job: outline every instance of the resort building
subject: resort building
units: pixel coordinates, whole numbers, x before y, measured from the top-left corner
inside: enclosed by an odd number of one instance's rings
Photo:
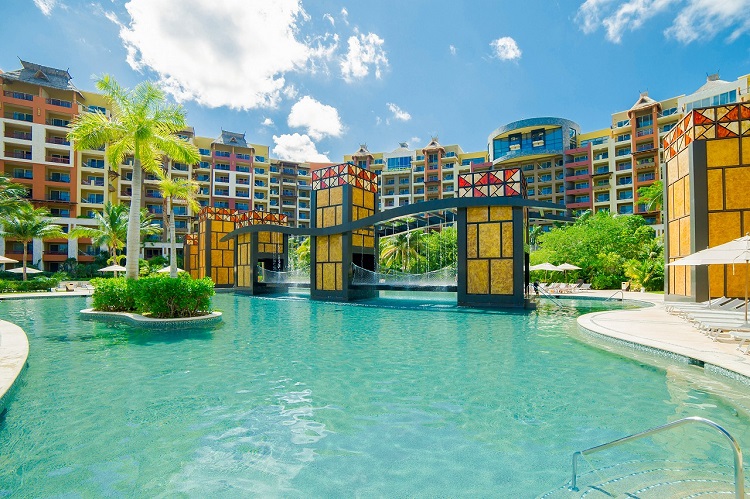
[[[529,198],[567,207],[574,215],[588,210],[642,215],[660,232],[663,227],[660,213],[639,201],[638,190],[664,177],[664,137],[693,109],[750,101],[750,73],[728,82],[713,74],[695,92],[658,101],[643,92],[631,108],[611,114],[608,127],[584,133],[573,120],[551,117],[524,119],[501,126],[488,135],[485,150],[465,152],[459,144],[442,145],[436,136],[422,148],[403,143],[391,151],[370,152],[365,144],[343,160],[377,174],[379,210],[456,196],[459,174],[516,167],[523,171]],[[110,113],[103,95],[77,90],[68,71],[23,61],[20,69],[0,73],[1,174],[29,188],[28,197],[34,205],[47,207],[66,233],[77,225],[94,225],[93,215],[108,202],[129,204],[132,192],[132,157],[116,167],[108,164],[103,150],[77,150],[67,141],[67,127],[77,114],[88,112]],[[163,170],[171,177],[195,180],[199,187],[197,199],[201,207],[225,208],[240,211],[261,211],[285,216],[290,226],[310,226],[311,171],[333,164],[300,163],[270,158],[269,146],[249,142],[244,133],[221,130],[217,137],[199,137],[191,127],[180,134],[199,149],[201,160],[193,166],[163,158]],[[88,239],[34,241],[29,249],[29,262],[52,272],[69,257],[89,263],[99,251]],[[166,229],[167,223],[166,204],[159,189],[157,175],[145,174],[142,204]],[[186,234],[195,232],[195,215],[185,203],[175,203],[177,242],[182,242]],[[144,258],[168,254],[168,233],[148,238],[143,253]],[[18,260],[23,249],[20,243],[0,239],[0,252]],[[547,230],[550,221],[535,220],[532,212],[532,221]]]

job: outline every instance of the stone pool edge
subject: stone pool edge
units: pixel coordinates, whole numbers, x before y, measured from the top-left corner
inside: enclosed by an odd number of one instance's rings
[[[79,311],[83,319],[100,319],[125,322],[134,325],[151,328],[168,329],[175,329],[187,326],[197,326],[212,325],[221,321],[222,312],[211,312],[210,314],[196,317],[164,319],[160,319],[145,317],[139,314],[124,312],[109,312],[97,311],[90,308]]]
[[[666,318],[675,319],[664,310],[664,303],[652,302],[647,302],[649,307],[632,310],[617,310],[589,313],[578,317],[577,322],[578,328],[582,333],[618,346],[650,354],[680,363],[702,367],[707,372],[734,380],[750,387],[750,357],[739,354],[729,356],[719,348],[710,349],[721,345],[709,340],[706,349],[697,350],[688,346],[679,345],[651,337],[640,337],[622,329],[636,327],[637,322],[628,321],[626,327],[613,328],[611,323],[605,326],[596,322],[596,319],[611,318],[611,314],[637,314],[645,310],[649,310]],[[695,336],[700,334],[685,323],[685,334],[693,341]]]
[[[12,397],[18,382],[22,374],[26,370],[29,351],[29,345],[27,336],[23,329],[11,322],[0,320],[0,414],[6,410],[8,403]]]

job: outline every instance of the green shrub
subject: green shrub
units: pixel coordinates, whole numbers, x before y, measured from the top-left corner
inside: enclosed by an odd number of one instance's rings
[[[59,277],[37,277],[26,281],[8,280],[0,280],[0,293],[19,292],[24,292],[45,291],[58,286],[60,281]]]
[[[100,311],[121,312],[132,312],[137,311],[135,298],[137,281],[130,280],[123,277],[117,278],[97,278],[90,280],[95,289],[92,297],[93,301],[93,308]]]
[[[143,278],[138,281],[136,302],[140,310],[156,318],[168,318],[189,317],[203,315],[211,311],[211,296],[215,295],[214,285],[210,278],[193,279],[188,276],[175,278],[166,275]]]
[[[127,311],[148,314],[156,318],[176,318],[203,315],[211,311],[211,297],[215,293],[213,282],[208,278],[195,280],[186,275],[173,279],[166,275],[157,275],[134,280],[123,278],[94,279],[91,281],[95,288],[93,296],[93,309],[103,311]]]

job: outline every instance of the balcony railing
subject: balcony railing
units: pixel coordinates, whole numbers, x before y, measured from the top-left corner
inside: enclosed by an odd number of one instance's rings
[[[20,92],[8,91],[4,91],[3,94],[4,96],[13,98],[21,100],[33,101],[33,95],[31,94]]]
[[[61,137],[48,137],[45,142],[52,144],[70,146],[70,142],[66,139]]]
[[[5,137],[17,139],[22,140],[32,140],[32,133],[30,132],[12,131],[14,132],[7,132],[5,133]]]
[[[68,108],[72,108],[72,103],[73,102],[64,100],[51,98],[47,98],[46,101],[47,104],[50,105]]]
[[[5,156],[20,159],[25,159],[30,160],[32,159],[32,155],[31,151],[17,151],[7,152],[6,150]]]
[[[4,118],[11,119],[20,121],[33,122],[33,115],[28,113],[16,112],[9,112],[4,114]]]
[[[65,157],[61,156],[47,156],[46,159],[47,162],[57,163],[64,164],[70,164],[70,158],[69,156]]]
[[[51,118],[53,119],[47,119],[46,122],[47,125],[55,126],[60,127],[66,127],[70,124],[70,120],[61,119],[55,118]]]

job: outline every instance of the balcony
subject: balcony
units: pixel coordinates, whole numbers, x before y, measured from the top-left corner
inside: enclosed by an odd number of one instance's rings
[[[10,138],[29,141],[32,140],[32,133],[24,131],[6,131],[5,137]]]
[[[29,113],[19,112],[8,112],[4,113],[4,117],[7,119],[17,120],[18,121],[33,122],[33,115]]]
[[[70,202],[70,193],[54,192],[48,195],[46,199],[47,201],[60,202]]]
[[[70,120],[66,119],[56,118],[50,118],[45,121],[46,124],[51,126],[64,127],[68,127],[70,123]]]
[[[172,165],[172,169],[174,170],[186,172],[190,169],[189,168],[187,164],[179,163],[173,163]]]
[[[606,167],[601,167],[594,170],[593,174],[594,176],[601,175],[607,175],[611,174],[611,173],[608,166]]]
[[[610,182],[605,182],[607,183],[598,184],[593,186],[593,190],[594,192],[599,191],[604,191],[609,190],[611,186]]]
[[[51,98],[48,98],[44,101],[49,105],[67,108],[72,108],[72,103],[73,102],[64,100]]]
[[[88,159],[88,160],[83,161],[82,166],[90,168],[99,169],[104,169],[104,160]],[[132,180],[132,172],[130,172],[130,176],[131,177],[126,180]]]
[[[17,159],[21,159],[30,160],[32,159],[32,155],[31,151],[6,151],[4,156]]]
[[[653,128],[647,128],[649,129],[644,129],[636,131],[636,137],[641,137],[653,135]]]
[[[69,183],[70,183],[70,175],[68,174],[56,173],[52,173],[48,176],[47,180],[52,182]]]
[[[93,204],[103,204],[104,202],[104,196],[100,194],[89,194],[88,196],[84,197],[82,201],[86,203]]]
[[[50,155],[45,158],[47,162],[63,164],[70,164],[70,157],[68,156],[54,155]]]
[[[51,136],[46,138],[46,143],[51,144],[67,146],[70,146],[70,143],[66,138],[54,136]]]
[[[28,93],[20,92],[8,91],[4,91],[3,94],[5,97],[9,97],[15,99],[29,101],[33,101],[33,95]]]

